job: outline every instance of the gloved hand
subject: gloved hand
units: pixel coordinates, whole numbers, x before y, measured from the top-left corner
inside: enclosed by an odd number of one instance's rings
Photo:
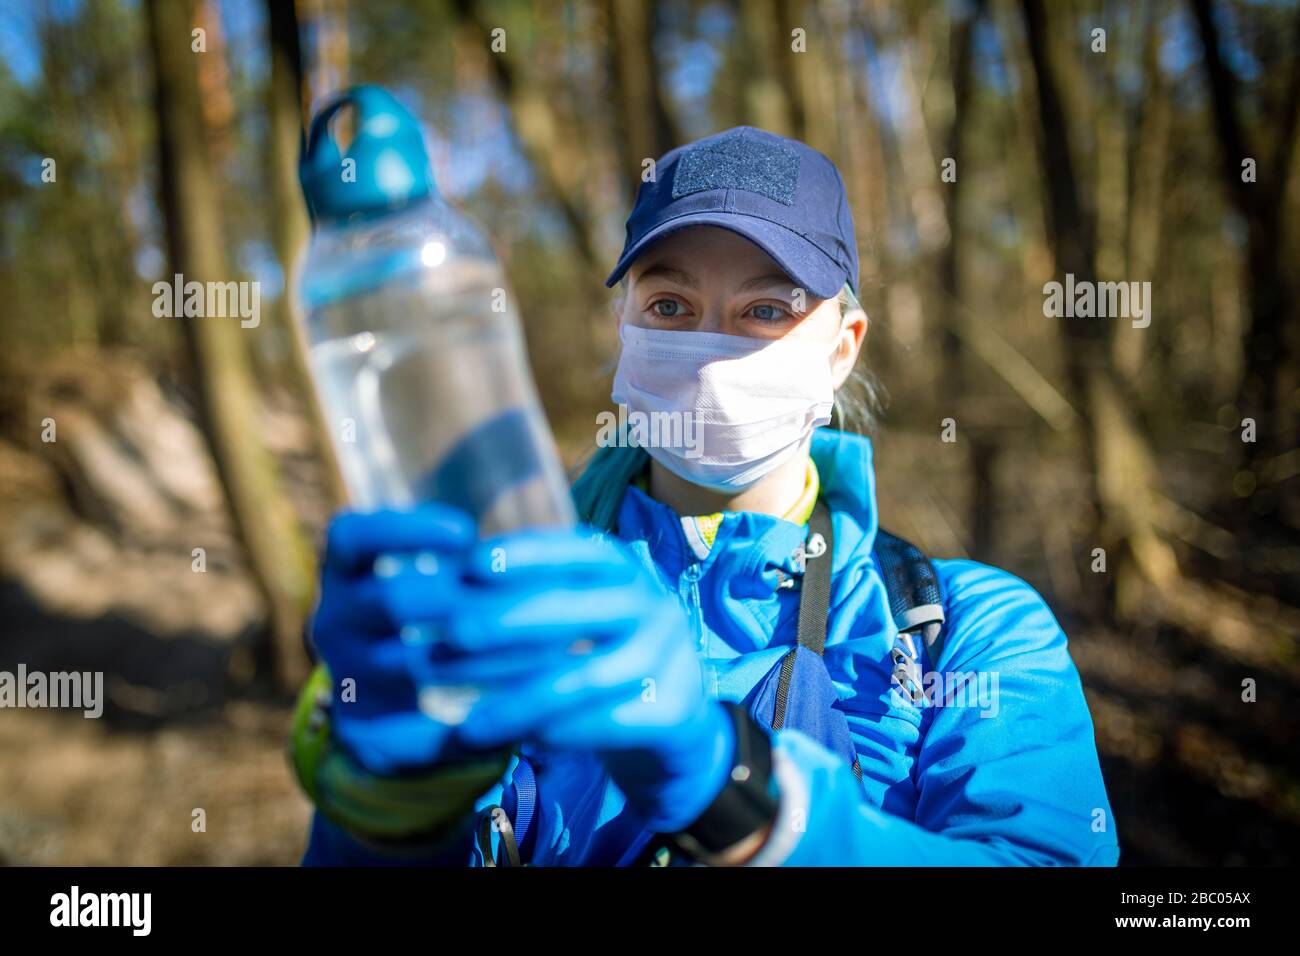
[[[333,736],[362,769],[373,774],[393,775],[436,765],[451,744],[452,728],[420,711],[421,676],[429,669],[430,648],[418,625],[431,620],[457,599],[459,562],[475,538],[471,519],[455,509],[434,506],[405,511],[387,510],[370,513],[345,513],[335,518],[328,530],[319,603],[311,626],[312,641],[332,678],[334,692],[329,715]]]
[[[659,832],[674,832],[693,822],[721,791],[731,767],[735,743],[733,725],[719,702],[708,699],[686,617],[677,599],[665,592],[625,545],[581,531],[546,530],[516,533],[477,544],[462,556],[460,591],[440,621],[440,640],[453,651],[433,669],[443,688],[472,688],[477,697],[456,736],[467,745],[488,748],[524,738],[552,747],[595,750],[630,803]]]
[[[734,731],[722,705],[708,699],[683,611],[624,545],[579,531],[529,531],[476,543],[468,516],[445,506],[425,505],[411,511],[343,515],[331,526],[319,608],[312,637],[343,695],[333,714],[334,735],[363,768],[378,774],[395,774],[530,739],[551,747],[595,750],[630,802],[656,830],[670,832],[688,825],[709,805],[724,785],[734,750]],[[354,679],[355,701],[348,702],[344,680]]]

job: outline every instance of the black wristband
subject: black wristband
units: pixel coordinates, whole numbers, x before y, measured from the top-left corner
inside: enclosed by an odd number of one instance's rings
[[[764,729],[752,718],[744,707],[725,700],[723,704],[732,720],[735,731],[735,753],[728,781],[710,806],[689,826],[672,836],[672,840],[683,853],[702,861],[717,856],[754,834],[770,827],[778,817],[779,801],[772,791],[772,760],[771,741]]]

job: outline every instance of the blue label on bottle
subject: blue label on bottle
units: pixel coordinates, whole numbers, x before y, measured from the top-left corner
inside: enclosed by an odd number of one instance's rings
[[[457,442],[434,471],[418,483],[415,490],[420,499],[441,501],[463,509],[478,519],[489,512],[503,493],[542,474],[542,464],[537,453],[528,414],[524,409],[512,409],[492,418],[470,431]]]

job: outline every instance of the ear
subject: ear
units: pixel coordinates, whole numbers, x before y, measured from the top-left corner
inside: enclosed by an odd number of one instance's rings
[[[859,308],[849,311],[841,321],[837,345],[831,356],[831,369],[834,388],[837,390],[844,384],[856,363],[868,329],[868,318],[864,310]]]

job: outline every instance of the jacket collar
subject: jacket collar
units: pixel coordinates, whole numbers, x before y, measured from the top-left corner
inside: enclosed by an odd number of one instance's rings
[[[581,517],[631,543],[643,542],[656,562],[666,573],[676,576],[695,560],[682,531],[679,517],[670,507],[650,498],[630,483],[649,458],[644,449],[632,447],[605,447],[598,451],[573,487]],[[821,478],[821,495],[835,515],[835,547],[833,572],[869,553],[875,541],[877,522],[872,446],[868,437],[823,428],[814,431],[810,451]],[[763,577],[774,585],[781,579],[776,570],[788,573],[795,569],[794,554],[805,538],[806,528],[778,517],[750,512],[730,512],[725,515],[707,559],[700,563],[700,573]]]

